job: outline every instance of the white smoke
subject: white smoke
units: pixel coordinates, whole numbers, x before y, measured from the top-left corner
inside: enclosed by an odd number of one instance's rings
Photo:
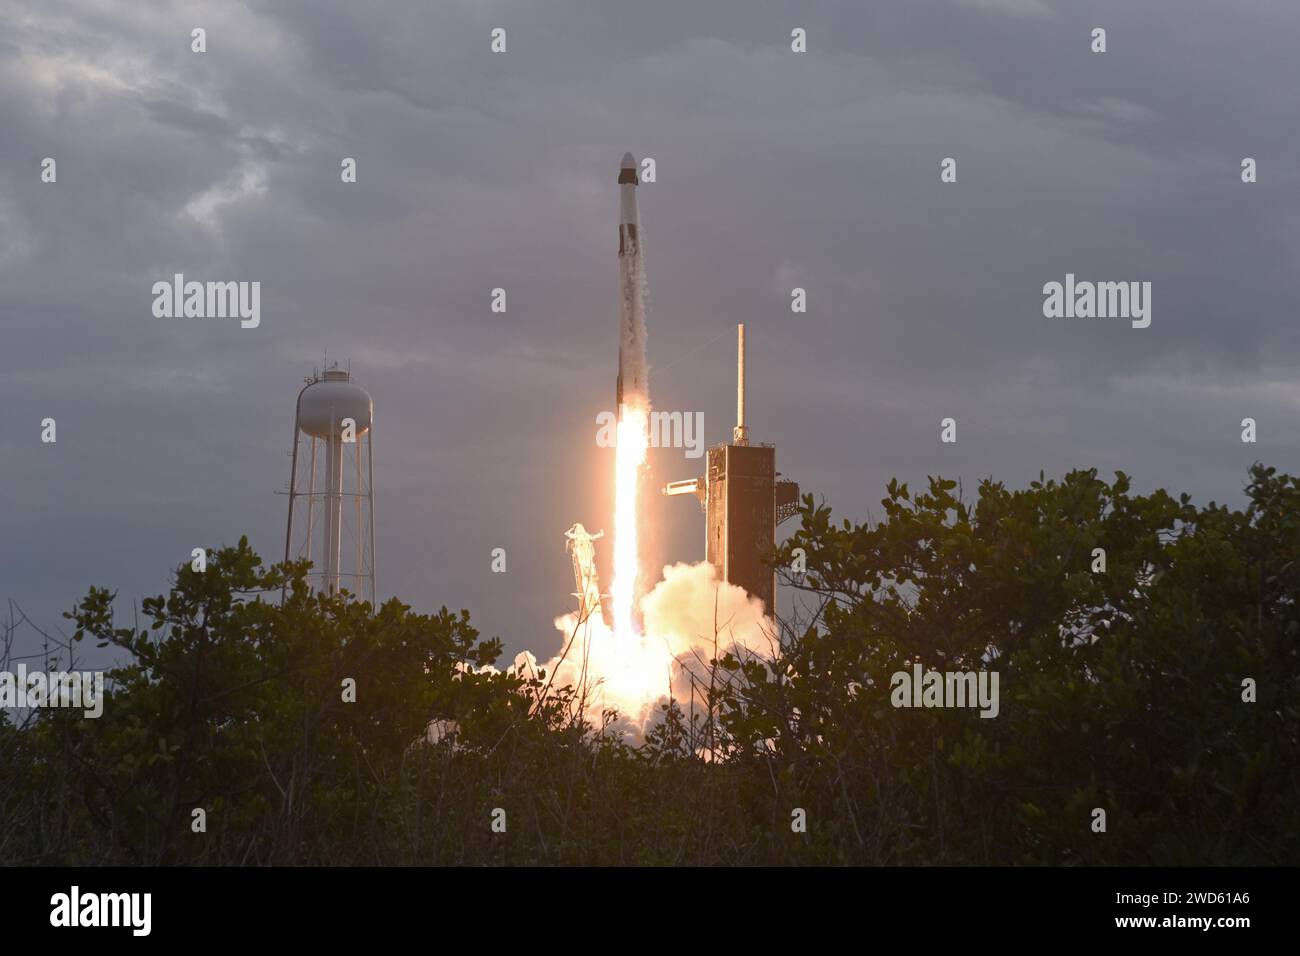
[[[716,568],[706,561],[693,564],[679,563],[664,567],[662,578],[640,603],[647,633],[663,640],[674,659],[694,651],[711,653],[715,645],[723,651],[735,645],[754,652],[768,650],[772,624],[765,616],[762,602],[738,586],[718,579]]]
[[[692,678],[707,685],[710,661],[732,652],[770,657],[775,647],[775,626],[765,615],[762,602],[739,587],[718,579],[716,569],[707,562],[665,566],[662,579],[640,601],[643,636],[641,647],[630,650],[619,643],[598,612],[583,623],[576,612],[557,617],[553,623],[562,636],[562,651],[543,664],[527,651],[516,657],[513,673],[536,675],[543,673],[553,689],[569,686],[584,692],[587,717],[597,724],[604,709],[615,708],[628,719],[625,726],[637,735],[669,695],[685,708],[692,695]],[[647,695],[647,685],[655,689]]]

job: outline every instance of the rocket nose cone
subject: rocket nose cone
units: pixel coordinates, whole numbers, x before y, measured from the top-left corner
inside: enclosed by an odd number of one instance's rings
[[[620,186],[625,185],[629,185],[634,186],[638,184],[638,177],[636,161],[632,154],[629,152],[624,155],[621,163],[620,172],[617,181]]]

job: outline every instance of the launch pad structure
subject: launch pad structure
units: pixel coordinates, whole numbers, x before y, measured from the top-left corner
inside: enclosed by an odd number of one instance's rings
[[[767,615],[775,614],[775,569],[766,561],[775,548],[777,526],[797,512],[799,490],[796,482],[781,478],[775,464],[775,446],[770,443],[751,443],[746,417],[745,365],[745,325],[738,325],[737,423],[731,440],[708,448],[705,476],[670,483],[662,489],[665,496],[695,495],[706,514],[706,560],[715,567],[720,579],[739,586],[762,601]]]

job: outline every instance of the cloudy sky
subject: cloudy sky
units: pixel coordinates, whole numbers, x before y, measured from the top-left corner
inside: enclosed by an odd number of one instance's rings
[[[1014,486],[1075,467],[1124,468],[1137,483],[1238,503],[1250,461],[1300,469],[1300,291],[1296,281],[1300,129],[1295,92],[1300,6],[1290,0],[881,0],[877,2],[460,0],[0,1],[0,592],[48,627],[92,584],[118,589],[122,610],[161,589],[192,548],[249,538],[265,557],[282,554],[294,396],[328,349],[374,395],[378,588],[421,609],[468,607],[484,633],[549,655],[573,587],[562,533],[574,522],[610,529],[612,452],[595,447],[595,416],[613,403],[617,327],[617,163],[625,150],[656,159],[658,180],[639,189],[647,253],[652,398],[658,408],[703,412],[709,442],[727,438],[734,410],[734,323],[748,323],[752,437],[778,444],[778,468],[855,520],[876,513],[887,480],[994,476]],[[191,278],[262,282],[261,324],[153,317],[151,285],[179,271]],[[1065,277],[1152,282],[1152,322],[1044,319],[1042,285]],[[702,558],[703,518],[690,498],[652,502],[650,558],[658,563]],[[651,454],[654,482],[695,476],[701,463],[669,449]],[[807,288],[808,313],[790,313],[791,287]],[[342,157],[358,159],[358,183],[340,182]],[[939,442],[945,416],[958,419],[957,444]],[[491,289],[507,289],[508,313],[489,311]],[[1242,444],[1240,421],[1257,419],[1259,443]],[[942,158],[957,159],[958,182],[939,182]],[[492,548],[506,548],[508,573],[490,573]],[[57,184],[41,183],[42,158],[57,159]],[[1240,182],[1245,156],[1258,160],[1258,183]],[[57,419],[57,444],[40,443],[44,417]],[[207,29],[207,53],[190,52],[192,28]],[[1107,53],[1090,52],[1092,28],[1107,29]],[[807,30],[808,53],[790,52],[793,28]],[[489,32],[506,30],[507,53],[490,53]]]

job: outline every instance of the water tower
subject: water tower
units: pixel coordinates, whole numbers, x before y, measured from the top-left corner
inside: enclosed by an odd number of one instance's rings
[[[313,563],[309,576],[313,588],[332,595],[343,589],[374,605],[375,592],[371,430],[373,422],[372,397],[351,379],[350,372],[335,364],[320,375],[312,374],[297,397],[286,535],[285,560],[308,557]]]

